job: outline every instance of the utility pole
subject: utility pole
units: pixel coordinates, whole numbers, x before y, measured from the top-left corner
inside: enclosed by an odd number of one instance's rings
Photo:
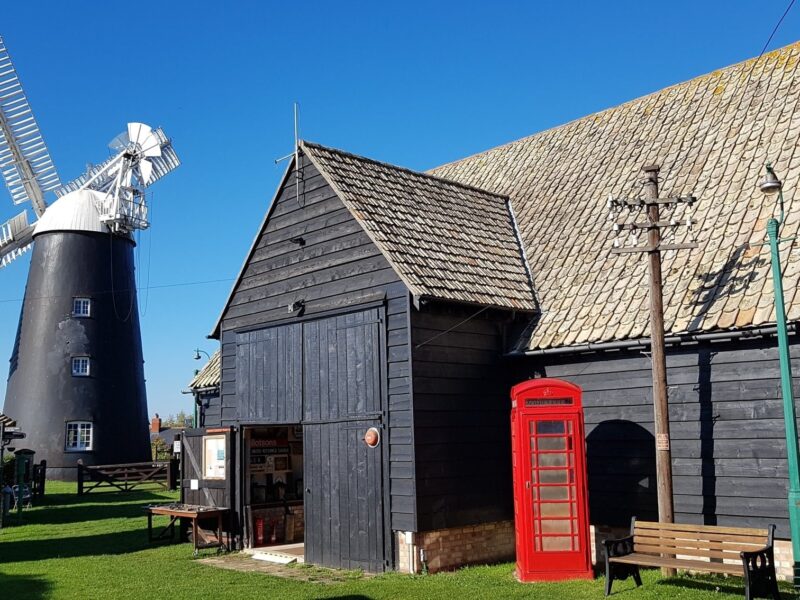
[[[617,236],[611,252],[616,254],[625,253],[648,253],[651,350],[655,439],[656,443],[656,473],[659,522],[673,523],[673,499],[667,380],[664,334],[664,318],[662,284],[661,251],[697,248],[696,243],[662,244],[662,228],[672,228],[673,233],[681,224],[691,228],[693,222],[689,214],[682,222],[673,217],[665,222],[661,220],[661,207],[674,212],[680,205],[690,209],[696,199],[692,196],[665,198],[659,198],[658,183],[659,166],[652,165],[644,167],[644,198],[634,200],[609,198],[608,203],[612,219],[625,209],[633,213],[645,213],[646,219],[641,222],[615,222],[613,228],[618,237],[622,230],[630,230],[633,243],[631,247],[621,247]],[[647,231],[647,243],[643,246],[636,245],[640,231]],[[675,575],[674,569],[663,569],[664,575]]]

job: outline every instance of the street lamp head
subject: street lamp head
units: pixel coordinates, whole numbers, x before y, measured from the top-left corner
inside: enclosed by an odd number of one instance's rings
[[[201,358],[199,349],[195,349],[194,360],[200,360]]]
[[[782,188],[782,182],[777,177],[770,163],[766,164],[766,173],[763,180],[759,184],[759,188],[765,195],[771,195],[779,192]]]

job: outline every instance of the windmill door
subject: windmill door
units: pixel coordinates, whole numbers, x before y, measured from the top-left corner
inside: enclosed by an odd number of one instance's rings
[[[379,572],[385,570],[387,554],[384,515],[384,464],[386,444],[380,439],[383,425],[384,377],[385,351],[383,309],[379,308],[303,324],[304,410],[305,542],[306,561],[332,567]]]
[[[181,445],[181,503],[235,509],[234,499],[234,429],[227,427],[209,428],[187,429],[182,432]]]
[[[515,503],[515,522],[517,545],[517,576],[524,581],[549,580],[591,576],[587,487],[582,412],[580,404],[580,389],[566,382],[544,378],[516,385],[512,392],[514,404],[512,414]]]

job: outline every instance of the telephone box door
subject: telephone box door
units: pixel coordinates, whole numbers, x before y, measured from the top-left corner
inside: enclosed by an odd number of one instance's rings
[[[580,397],[574,398],[572,405],[565,405],[567,398],[551,398],[559,403],[547,404],[547,398],[536,398],[530,396],[517,398],[514,419],[514,455],[518,577],[523,581],[551,580],[592,576],[586,490],[585,447]]]

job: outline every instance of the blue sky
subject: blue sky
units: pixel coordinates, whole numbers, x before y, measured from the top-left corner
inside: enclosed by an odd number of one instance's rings
[[[206,339],[221,309],[282,173],[273,160],[292,150],[292,101],[301,102],[301,137],[411,168],[426,169],[540,131],[758,54],[786,5],[786,0],[736,1],[607,2],[332,2],[176,1],[144,4],[40,1],[5,5],[0,28],[63,181],[79,176],[86,164],[107,157],[106,144],[132,120],[162,126],[172,138],[184,165],[151,188],[153,228],[141,235],[139,277],[152,288],[139,293],[150,412],[171,413],[192,408],[189,398],[180,393],[200,363],[191,359],[195,346],[212,353],[217,343]],[[0,272],[0,396],[4,396],[7,370],[27,273],[27,260],[18,260]],[[773,49],[800,39],[800,7],[794,7],[769,47]],[[0,190],[0,221],[17,214],[4,188]]]

